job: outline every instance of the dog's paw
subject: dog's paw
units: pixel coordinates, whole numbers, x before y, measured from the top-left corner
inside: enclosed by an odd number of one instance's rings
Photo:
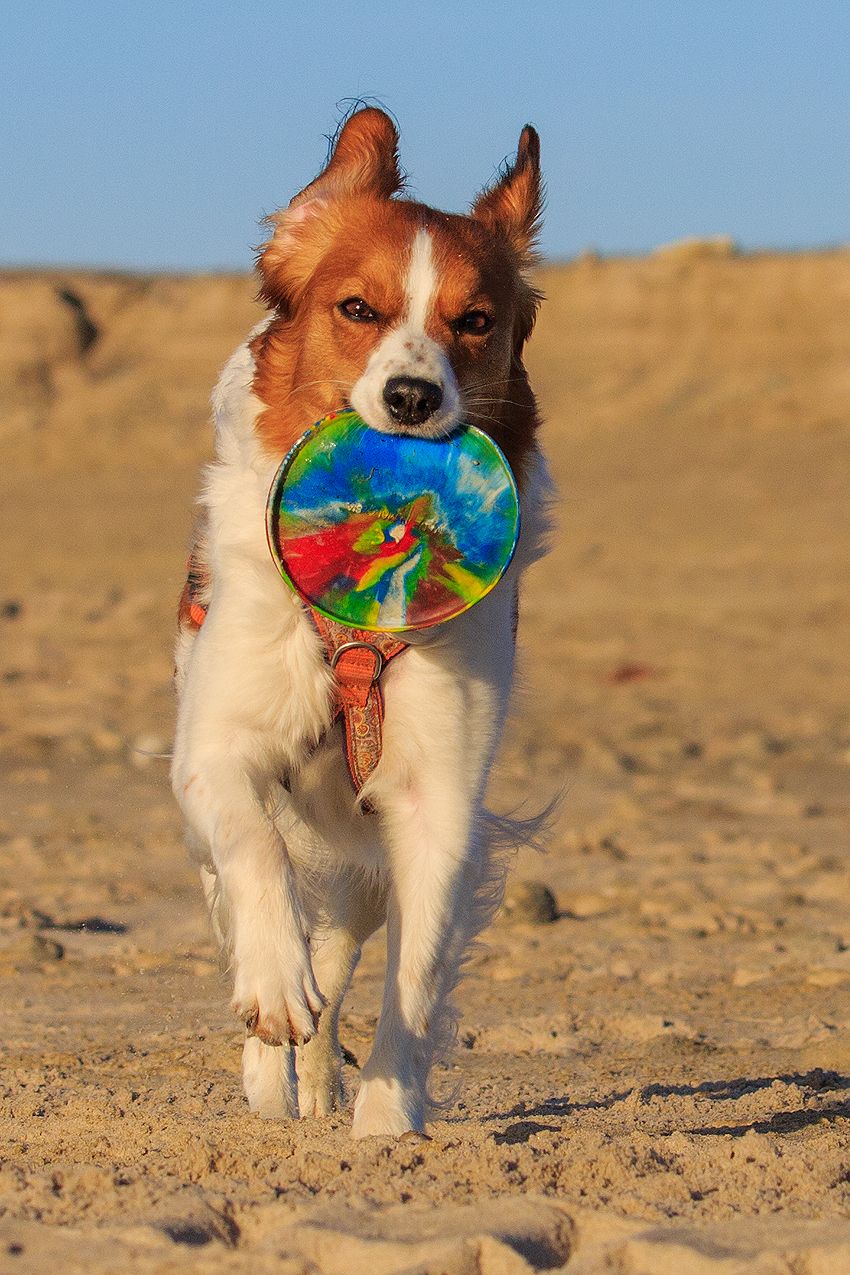
[[[340,1059],[331,1043],[322,1032],[306,1048],[298,1050],[297,1059],[298,1093],[299,1111],[301,1116],[326,1116],[343,1108],[343,1096]]]
[[[306,951],[304,959],[273,981],[267,972],[261,979],[251,978],[237,970],[232,1007],[233,1011],[245,1021],[248,1037],[257,1039],[268,1046],[301,1045],[312,1039],[316,1032],[325,1001],[316,984]]]
[[[362,1081],[356,1098],[352,1134],[355,1139],[373,1136],[399,1137],[409,1134],[425,1135],[424,1100],[420,1093],[404,1088],[399,1081],[393,1079],[375,1078]]]
[[[318,1078],[313,1076],[304,1077],[299,1074],[298,1083],[298,1098],[299,1114],[303,1117],[318,1117],[327,1116],[343,1108],[343,1098],[341,1085],[335,1075]]]

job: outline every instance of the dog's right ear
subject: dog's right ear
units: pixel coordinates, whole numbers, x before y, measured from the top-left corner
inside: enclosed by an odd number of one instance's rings
[[[402,188],[404,180],[399,167],[397,130],[389,116],[378,108],[367,107],[355,112],[346,120],[333,143],[331,156],[325,169],[307,188],[292,200],[289,207],[294,208],[313,197],[330,198],[351,194],[365,194],[388,199]]]
[[[290,201],[289,206],[266,219],[274,229],[271,239],[261,247],[258,266],[262,279],[261,298],[279,310],[292,298],[294,279],[287,279],[286,267],[296,248],[305,242],[311,223],[318,229],[333,203],[346,196],[363,195],[388,199],[402,189],[404,182],[398,160],[398,133],[390,117],[380,109],[369,107],[355,112],[346,120],[333,143],[330,159],[321,174]]]

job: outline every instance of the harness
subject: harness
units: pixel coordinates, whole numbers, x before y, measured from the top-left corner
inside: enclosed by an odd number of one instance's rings
[[[380,760],[382,747],[383,698],[379,679],[388,662],[409,646],[391,633],[373,632],[349,627],[322,615],[308,604],[303,603],[325,647],[325,657],[334,675],[335,691],[332,720],[343,719],[346,764],[354,791],[358,794]],[[179,623],[191,631],[199,630],[207,616],[207,604],[201,600],[209,585],[208,574],[193,555],[189,560],[187,580],[182,592],[179,608]],[[373,808],[365,800],[362,805],[368,812]]]

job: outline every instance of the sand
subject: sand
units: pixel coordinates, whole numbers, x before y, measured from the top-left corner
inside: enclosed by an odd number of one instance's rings
[[[436,1068],[430,1142],[349,1140],[350,1114],[296,1123],[267,1123],[249,1115],[238,1084],[241,1045],[168,788],[172,622],[183,575],[197,465],[209,452],[207,399],[217,369],[254,318],[249,281],[23,273],[0,275],[0,427],[3,439],[0,624],[0,974],[3,984],[0,1095],[0,1272],[239,1272],[494,1275],[563,1268],[574,1273],[826,1275],[850,1270],[850,697],[847,482],[850,441],[850,253],[743,257],[712,244],[638,260],[584,260],[542,272],[549,300],[529,359],[547,417],[546,442],[562,497],[554,550],[526,585],[521,629],[523,685],[490,798],[502,810],[564,796],[547,855],[520,854],[505,906],[460,988],[459,1048]],[[350,1094],[374,1030],[382,977],[382,936],[369,942],[341,1019]]]

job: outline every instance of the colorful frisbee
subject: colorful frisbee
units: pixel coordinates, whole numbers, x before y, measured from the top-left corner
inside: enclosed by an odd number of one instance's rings
[[[267,509],[267,530],[271,552],[285,580],[313,609],[348,626],[378,632],[399,632],[430,627],[462,613],[484,597],[503,575],[513,555],[519,532],[519,506],[515,480],[501,451],[485,433],[464,425],[445,438],[433,439],[387,434],[370,429],[354,411],[345,411],[323,418],[299,439],[279,468],[271,487]]]

